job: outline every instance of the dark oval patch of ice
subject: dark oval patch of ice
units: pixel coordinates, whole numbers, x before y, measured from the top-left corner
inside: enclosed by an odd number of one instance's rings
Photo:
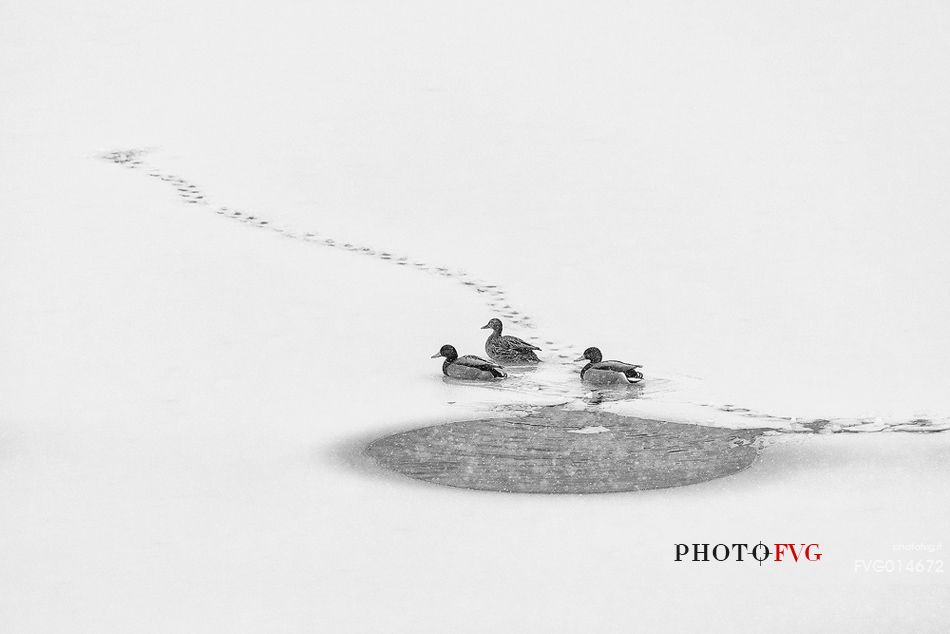
[[[757,456],[756,440],[762,430],[735,430],[649,420],[593,411],[572,411],[548,406],[526,416],[449,423],[412,430],[375,440],[365,450],[380,466],[413,478],[459,488],[524,493],[607,493],[683,486],[730,475],[750,466]]]

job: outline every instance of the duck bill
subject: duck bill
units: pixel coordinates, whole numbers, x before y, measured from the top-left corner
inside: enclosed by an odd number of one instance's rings
[[[486,325],[480,328],[481,329],[490,329],[493,327],[489,324],[486,324]]]
[[[574,360],[576,362],[585,361],[586,359],[586,357],[582,356]]]
[[[439,358],[443,355],[441,353],[437,353],[433,355],[429,358],[436,359],[434,358]]]

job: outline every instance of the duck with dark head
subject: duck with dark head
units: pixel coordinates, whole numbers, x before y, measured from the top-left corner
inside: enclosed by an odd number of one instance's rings
[[[575,361],[590,361],[580,372],[582,381],[599,384],[635,384],[643,380],[643,374],[638,370],[643,366],[612,360],[604,361],[600,350],[594,346],[585,350],[583,355]]]
[[[509,335],[502,335],[503,325],[500,319],[493,318],[481,329],[489,329],[493,331],[486,341],[485,350],[488,356],[495,361],[509,365],[535,364],[540,361],[534,351],[541,349],[517,337]]]
[[[444,358],[443,367],[443,374],[452,378],[469,380],[490,381],[505,378],[507,375],[498,364],[492,362],[473,355],[459,356],[454,346],[447,344],[442,346],[438,353],[431,358]]]

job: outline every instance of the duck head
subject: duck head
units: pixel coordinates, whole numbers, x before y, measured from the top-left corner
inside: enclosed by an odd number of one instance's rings
[[[456,350],[453,345],[446,344],[441,347],[439,352],[430,358],[436,358],[445,357],[449,362],[453,361],[459,357]]]
[[[586,349],[581,357],[574,361],[581,361],[588,360],[593,363],[598,363],[603,360],[602,353],[598,348],[594,347],[590,347]]]
[[[500,335],[502,331],[503,326],[501,320],[497,318],[493,318],[484,326],[480,329],[492,329],[495,333]]]

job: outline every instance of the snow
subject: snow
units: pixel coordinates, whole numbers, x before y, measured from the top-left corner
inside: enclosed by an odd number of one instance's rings
[[[0,210],[0,625],[9,632],[616,631],[695,628],[944,630],[948,619],[946,574],[863,574],[853,568],[858,558],[894,558],[893,544],[942,544],[950,526],[948,434],[875,432],[946,424],[950,411],[948,255],[948,7],[798,3],[483,4],[465,8],[449,3],[147,2],[103,0],[76,6],[58,0],[1,6]],[[794,428],[818,417],[870,433],[776,435],[753,467],[729,478],[680,489],[604,496],[514,496],[439,488],[369,470],[353,455],[374,438],[429,424],[483,417],[499,406],[581,402],[588,394],[560,357],[594,344],[612,358],[645,365],[642,399],[603,402],[606,411],[725,426]],[[432,354],[443,342],[482,355],[486,299],[454,278],[298,238],[309,233],[457,272],[504,290],[505,303],[531,319],[510,334],[538,337],[548,365],[496,388],[444,382]],[[821,563],[767,568],[672,562],[675,542],[760,541],[821,541]],[[150,164],[200,187],[207,204],[182,202],[168,182],[97,159],[101,152],[142,147]],[[216,215],[215,204],[264,218],[280,232]]]
[[[611,430],[603,426],[586,426],[580,429],[571,430],[567,433],[584,434],[592,434],[607,433]]]

